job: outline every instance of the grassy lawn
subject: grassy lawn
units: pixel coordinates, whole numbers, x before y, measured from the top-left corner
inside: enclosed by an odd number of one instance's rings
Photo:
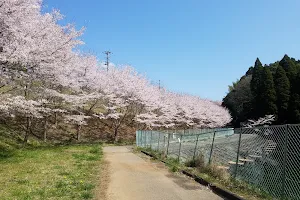
[[[98,182],[102,155],[102,150],[100,145],[72,145],[74,146],[47,147],[32,149],[17,150],[13,156],[0,159],[0,199],[10,200],[53,199],[58,199],[62,200],[69,199],[92,199],[94,196],[94,189]]]

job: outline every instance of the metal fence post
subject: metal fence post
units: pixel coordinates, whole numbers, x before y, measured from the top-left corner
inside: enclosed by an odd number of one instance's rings
[[[193,159],[194,160],[195,160],[196,152],[198,143],[199,135],[198,133],[197,138],[194,150]]]
[[[212,156],[213,152],[214,144],[215,139],[216,131],[214,131],[212,143],[211,148],[209,159],[209,166],[211,163]]]
[[[142,131],[140,129],[138,132],[138,141],[139,145],[137,146],[141,147],[142,145],[141,141],[141,137]]]
[[[147,133],[148,132],[144,131],[144,135],[145,143],[145,147],[148,147],[147,138]]]
[[[165,152],[165,133],[163,133],[163,137],[164,141],[163,148]]]
[[[288,140],[289,126],[287,123],[285,130],[284,147],[284,154],[283,167],[282,184],[281,198],[284,199],[285,197],[285,192],[286,176],[286,170],[287,162],[287,158],[288,148],[287,150]]]
[[[142,146],[141,137],[142,131],[138,131],[138,140],[139,146],[138,144],[139,147]]]
[[[144,129],[142,132],[142,146],[145,147],[145,135],[144,137],[145,133],[144,135]]]
[[[160,132],[158,132],[158,145],[157,150],[159,151],[160,138]]]
[[[136,131],[136,146],[139,146],[139,133],[140,132]]]
[[[238,167],[239,159],[239,155],[241,140],[242,132],[242,128],[240,128],[240,132],[239,137],[238,146],[237,153],[236,162],[234,174],[234,178],[236,178]]]
[[[151,129],[150,142],[150,149],[152,149],[152,131]]]
[[[141,130],[141,147],[143,147],[143,130]]]
[[[166,155],[168,155],[169,149],[170,135],[168,132],[168,140],[167,147],[167,151]]]
[[[141,129],[141,134],[140,138],[141,142],[141,146],[143,147],[143,131]]]
[[[178,158],[178,162],[180,162],[180,158],[181,148],[182,139],[182,135],[180,136],[179,149]]]

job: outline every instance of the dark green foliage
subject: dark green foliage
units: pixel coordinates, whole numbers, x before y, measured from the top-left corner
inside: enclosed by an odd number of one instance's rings
[[[300,121],[300,85],[300,72],[299,72],[295,79],[293,87],[291,89],[291,94],[288,111],[289,116],[288,117],[290,123],[299,123]]]
[[[255,65],[252,71],[252,78],[250,86],[252,93],[255,99],[261,92],[259,91],[261,90],[260,86],[262,81],[262,75],[263,67],[259,59],[257,57],[256,63],[255,61]]]
[[[246,76],[254,74],[253,73],[253,67],[251,66],[246,73]]]
[[[239,81],[239,80],[236,81],[231,84],[233,85],[229,85],[228,88],[229,92],[233,91],[236,87]]]
[[[276,106],[277,104],[278,112],[278,123],[284,123],[287,121],[288,103],[289,105],[290,95],[290,85],[289,80],[283,68],[279,65],[274,76],[274,80],[277,97]]]
[[[276,124],[291,123],[300,123],[300,66],[300,62],[286,55],[279,61],[277,61],[268,65],[263,65],[257,57],[254,66],[249,68],[245,76],[242,77],[239,82],[234,84],[229,92],[223,100],[223,105],[227,107],[231,113],[233,118],[232,122],[236,127],[240,125],[240,123],[248,120],[249,119],[257,119],[271,113],[277,117]],[[244,77],[250,78],[249,84],[245,84]]]
[[[277,67],[280,66],[279,63],[279,61],[278,61],[274,63],[272,63],[269,65],[269,69],[270,69],[273,75],[275,75],[276,71],[277,71]]]
[[[297,75],[297,68],[296,64],[295,59],[291,59],[288,55],[284,55],[284,57],[282,59],[279,63],[279,65],[283,67],[283,68],[286,72],[287,76],[292,84],[294,83],[292,82],[294,82]]]
[[[274,85],[272,73],[268,67],[264,67],[263,69],[262,76],[262,80],[260,83],[260,93],[261,91],[259,98],[257,98],[261,101],[257,101],[258,105],[259,103],[262,110],[257,112],[260,113],[261,111],[262,115],[261,116],[269,115],[271,114],[275,115],[277,114],[276,97],[276,93]]]
[[[251,109],[252,95],[250,88],[250,84],[252,77],[251,75],[247,76],[244,76],[238,81],[233,90],[231,90],[228,94],[223,100],[223,105],[227,107],[231,113],[233,117],[233,125],[235,126],[239,126],[239,124],[247,119],[251,113]]]
[[[250,85],[251,91],[253,96],[252,103],[253,113],[251,114],[253,118],[258,118],[262,116],[263,116],[264,112],[264,106],[265,105],[261,104],[263,98],[264,88],[262,87],[264,84],[263,77],[264,73],[264,69],[259,59],[257,57],[253,70],[252,79]]]

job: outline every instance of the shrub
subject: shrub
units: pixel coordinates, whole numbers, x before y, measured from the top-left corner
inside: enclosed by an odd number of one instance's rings
[[[199,153],[195,158],[195,159],[190,160],[185,163],[185,166],[190,167],[196,168],[198,172],[207,174],[214,178],[216,178],[222,180],[227,180],[231,177],[230,176],[226,171],[226,170],[218,168],[217,165],[213,164],[206,164],[205,161],[203,154]]]
[[[190,160],[185,163],[186,166],[189,167],[193,167],[199,169],[197,170],[201,170],[205,168],[206,166],[205,167],[205,162],[203,154],[200,154],[196,156],[195,159]]]

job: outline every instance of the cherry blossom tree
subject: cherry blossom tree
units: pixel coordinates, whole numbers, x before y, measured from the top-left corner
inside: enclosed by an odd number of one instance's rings
[[[82,125],[87,125],[86,121],[85,120],[90,118],[90,116],[86,116],[82,114],[78,115],[66,115],[65,117],[65,121],[68,123],[75,124],[76,126],[76,139],[79,140],[80,140],[80,132]]]
[[[42,0],[1,0],[0,5],[0,116],[10,118],[11,115],[20,116],[26,118],[26,132],[24,141],[27,141],[31,128],[31,119],[43,119],[43,137],[45,141],[47,137],[48,119],[54,116],[56,125],[59,117],[64,119],[63,123],[76,124],[77,139],[80,140],[80,130],[83,125],[88,125],[88,119],[93,119],[101,121],[109,121],[113,131],[114,141],[118,140],[120,127],[128,127],[137,126],[149,129],[168,128],[211,128],[224,126],[231,121],[231,117],[226,109],[216,102],[190,95],[171,92],[152,84],[145,76],[140,74],[133,68],[129,66],[119,66],[111,65],[108,71],[95,56],[78,51],[77,47],[84,43],[79,39],[85,29],[76,30],[74,25],[70,24],[63,26],[58,23],[63,17],[57,9],[49,13],[41,13]]]
[[[45,113],[49,113],[51,110],[48,108],[42,107],[43,100],[40,101],[28,100],[23,96],[14,96],[16,97],[11,97],[7,98],[3,103],[2,101],[2,107],[4,104],[11,115],[12,116],[19,116],[25,118],[26,118],[26,127],[23,127],[25,131],[24,142],[25,143],[27,143],[28,138],[32,130],[31,131],[32,119],[35,118],[43,118],[43,114]]]

